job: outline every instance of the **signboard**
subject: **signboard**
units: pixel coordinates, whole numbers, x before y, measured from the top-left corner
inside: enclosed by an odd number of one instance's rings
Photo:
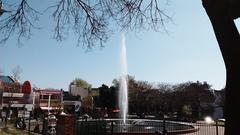
[[[4,87],[2,89],[6,92],[20,92],[20,88],[21,90],[20,85],[19,83],[3,83],[2,81],[1,87]]]
[[[24,95],[24,93],[15,93],[7,92],[3,92],[3,97],[23,97]]]
[[[7,92],[3,92],[2,94],[2,98],[1,100],[2,104],[32,104],[32,100],[31,95],[22,93],[17,93]],[[0,94],[1,96],[1,92]]]
[[[12,106],[10,107],[18,107],[19,108],[24,107],[24,104],[19,104],[15,103],[10,105]]]
[[[22,92],[28,94],[32,93],[31,92],[31,85],[29,81],[25,81],[22,86]]]

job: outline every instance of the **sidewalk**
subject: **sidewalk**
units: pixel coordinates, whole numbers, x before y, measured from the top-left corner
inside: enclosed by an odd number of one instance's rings
[[[8,124],[7,127],[2,127],[1,125],[0,131],[0,135],[28,135],[28,132],[27,134],[25,130],[19,130],[14,127],[13,124]]]
[[[5,123],[1,121],[0,122],[0,135],[29,135],[28,131],[26,130],[24,130],[16,129],[13,123],[8,123],[6,127],[5,128]],[[36,133],[35,133],[31,132],[30,135],[41,135]]]

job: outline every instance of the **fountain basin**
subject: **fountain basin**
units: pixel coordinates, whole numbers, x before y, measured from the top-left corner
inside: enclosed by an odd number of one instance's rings
[[[165,129],[169,135],[181,134],[194,132],[198,131],[198,129],[191,125],[186,123],[170,121],[166,121],[164,125],[162,120],[138,119],[127,119],[126,122],[128,124],[124,125],[121,119],[107,119],[107,128],[108,132],[112,133],[115,135],[156,135],[157,133],[160,135],[163,133],[164,127],[163,127],[165,124]]]
[[[76,134],[83,135],[87,134],[90,135],[94,135],[98,134],[105,135],[111,134],[112,135],[160,135],[162,134],[164,129],[166,130],[168,135],[184,134],[198,131],[198,128],[195,127],[189,123],[178,122],[174,121],[166,121],[165,123],[161,120],[141,119],[126,119],[126,124],[124,124],[122,119],[105,119],[97,120],[90,119],[86,120],[77,120],[76,123]]]

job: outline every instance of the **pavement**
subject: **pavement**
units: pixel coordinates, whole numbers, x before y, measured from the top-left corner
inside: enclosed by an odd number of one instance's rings
[[[195,128],[198,128],[199,130],[193,133],[183,134],[184,135],[224,135],[224,129],[226,129],[222,126],[215,127],[217,126],[215,125],[203,124],[203,122],[198,122],[195,124],[193,124]]]

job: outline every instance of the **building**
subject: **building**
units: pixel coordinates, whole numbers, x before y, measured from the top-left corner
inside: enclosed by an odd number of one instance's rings
[[[68,92],[64,92],[63,97],[63,102],[64,112],[68,114],[76,114],[80,113],[80,109],[82,105],[82,102],[80,96],[74,96]]]
[[[83,99],[89,96],[89,90],[81,87],[78,87],[75,82],[71,82],[69,86],[69,90],[70,94],[72,94],[74,96],[80,96],[81,98],[82,99]]]
[[[34,104],[35,108],[39,108],[44,111],[47,112],[53,112],[62,110],[62,103],[63,97],[62,99],[63,94],[63,90],[56,90],[45,89],[41,90],[35,90],[34,93]]]
[[[2,112],[6,112],[7,115],[18,115],[19,110],[25,110],[32,111],[33,107],[32,100],[32,92],[31,85],[29,81],[26,81],[22,84],[17,80],[10,76],[0,76],[0,110],[1,108]]]

